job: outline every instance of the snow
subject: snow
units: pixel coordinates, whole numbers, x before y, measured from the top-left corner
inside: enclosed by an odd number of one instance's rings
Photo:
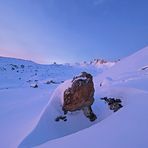
[[[112,112],[108,110],[103,102],[98,100],[93,107],[93,109],[96,115],[99,116],[101,117],[99,118],[95,122],[91,122],[83,115],[82,111],[72,112],[74,113],[68,113],[67,117],[68,121],[66,122],[63,121],[56,123],[54,119],[58,116],[61,115],[63,115],[62,107],[63,101],[63,91],[71,85],[71,80],[70,80],[68,81],[58,87],[53,94],[49,103],[43,112],[39,121],[33,130],[23,141],[20,146],[21,147],[32,147],[41,144],[50,140],[68,135],[89,127],[95,123],[99,122],[101,120],[105,117],[111,114]],[[100,112],[103,115],[101,116],[100,116]]]
[[[115,96],[120,94],[128,99],[124,108],[113,114],[104,120],[87,129],[83,130],[79,132],[63,138],[51,141],[48,142],[42,145],[38,146],[40,148],[57,147],[57,148],[61,147],[65,147],[68,148],[69,146],[72,148],[83,146],[84,147],[88,147],[99,148],[97,147],[105,148],[109,147],[114,148],[132,148],[130,147],[138,148],[142,147],[143,148],[147,148],[148,144],[148,130],[147,126],[148,116],[147,118],[146,113],[148,110],[148,99],[147,101],[148,93],[146,92],[134,89],[118,88],[120,89],[114,88],[113,89],[109,91],[115,92],[117,93],[114,93]]]
[[[136,75],[134,74],[140,71],[142,71],[142,68],[147,66],[148,64],[148,47],[145,47],[145,48],[125,58],[118,62],[112,67],[107,71],[98,76],[98,79],[102,79],[108,76],[112,78],[113,79],[119,79],[123,77],[131,75],[131,76]]]
[[[22,138],[22,136],[25,136],[25,132],[31,130],[38,118],[38,116],[48,101],[49,96],[52,91],[53,87],[49,93],[46,89],[42,90],[38,88],[39,89],[27,88],[14,88],[12,89],[6,89],[0,90],[0,110],[1,108],[0,117],[0,132],[1,130],[0,139],[0,147],[5,148],[5,147],[9,148],[16,147]]]
[[[10,63],[8,58],[0,58],[0,106],[1,110],[0,115],[0,147],[5,147],[10,148],[14,147],[27,148],[33,147],[46,148],[52,147],[56,148],[60,147],[71,148],[79,147],[108,148],[106,147],[115,148],[148,148],[148,130],[147,126],[148,122],[148,117],[146,114],[148,111],[148,71],[147,67],[148,63],[148,46],[114,64],[109,63],[105,63],[108,67],[100,65],[89,64],[70,65],[72,64],[60,65],[39,65],[35,63],[26,61],[14,60],[12,58]],[[97,116],[97,120],[95,122],[91,122],[83,115],[82,111],[72,112],[74,113],[68,113],[66,122],[62,121],[58,122],[53,121],[56,117],[64,114],[61,108],[63,101],[63,91],[71,85],[71,78],[83,71],[89,72],[94,75],[95,93],[95,101],[93,105],[93,110]],[[122,101],[123,108],[114,113],[110,111],[108,106],[99,98],[106,97],[111,97],[120,98]],[[46,85],[46,82],[52,80],[59,83]],[[14,64],[18,66],[15,70],[10,70],[13,66],[9,64]],[[31,86],[38,83],[39,88],[31,88]],[[24,63],[25,67],[23,69],[19,66]]]

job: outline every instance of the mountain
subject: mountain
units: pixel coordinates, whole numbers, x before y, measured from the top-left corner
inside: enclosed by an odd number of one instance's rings
[[[4,89],[0,89],[0,106],[1,110],[0,115],[0,119],[1,123],[0,128],[1,133],[0,136],[1,141],[0,143],[0,147],[5,147],[10,148],[14,147],[27,148],[33,147],[46,148],[52,147],[59,148],[63,147],[68,148],[83,147],[87,148],[91,147],[96,148],[100,147],[105,148],[109,147],[112,148],[132,148],[130,147],[139,148],[147,148],[148,144],[148,127],[147,129],[148,118],[146,114],[148,111],[148,83],[147,85],[148,77],[148,47],[147,47],[127,57],[122,59],[108,68],[101,69],[91,63],[83,65],[79,64],[80,65],[36,65],[29,69],[29,71],[27,66],[22,74],[19,74],[23,80],[23,85],[19,85],[18,81],[14,81],[10,84],[7,77],[18,80],[17,70],[11,70],[11,64],[17,64],[15,63],[4,63],[1,65],[1,69],[6,68],[6,71],[1,70],[0,79],[4,81],[0,85]],[[82,71],[90,72],[94,76],[95,92],[95,101],[93,105],[93,110],[97,116],[97,120],[95,122],[91,122],[83,115],[81,111],[67,114],[67,121],[55,122],[55,118],[59,115],[63,114],[61,108],[64,90],[70,86],[72,77]],[[111,111],[106,103],[100,99],[102,97],[112,97],[121,99],[123,108],[116,112]],[[34,83],[36,78],[38,81],[38,88],[31,88],[30,84]],[[46,80],[52,80],[59,83],[53,83],[45,84]],[[34,74],[34,70],[38,70],[37,76],[35,78],[30,75]],[[19,71],[22,70],[18,62]],[[25,80],[30,80],[29,85]]]
[[[107,68],[111,67],[117,63],[117,61],[109,61],[102,59],[93,59],[93,60],[89,62],[85,61],[83,62],[77,63],[74,65],[81,66],[88,66],[86,67],[90,66],[94,66],[98,68],[109,69]]]

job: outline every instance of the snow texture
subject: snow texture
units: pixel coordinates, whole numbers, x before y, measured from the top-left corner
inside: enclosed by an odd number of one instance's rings
[[[1,108],[0,117],[0,147],[9,148],[17,147],[24,148],[29,148],[33,147],[44,148],[55,147],[53,148],[83,147],[87,148],[91,147],[96,148],[100,147],[105,148],[109,147],[112,148],[148,148],[148,117],[146,114],[148,111],[148,83],[147,85],[148,77],[148,46],[132,55],[125,58],[115,64],[106,67],[90,65],[39,65],[35,63],[21,60],[4,58],[0,58],[0,110]],[[71,78],[83,71],[89,72],[94,75],[95,93],[95,101],[93,105],[93,110],[97,116],[97,120],[95,122],[91,122],[83,115],[82,111],[72,112],[74,113],[68,113],[66,123],[65,121],[55,122],[55,118],[60,115],[64,115],[61,108],[63,103],[63,91],[71,85]],[[121,98],[123,107],[114,114],[109,108],[108,105],[103,102],[100,97],[110,97]],[[46,84],[46,82],[52,80],[57,83]],[[38,84],[38,88],[29,87],[35,84]]]

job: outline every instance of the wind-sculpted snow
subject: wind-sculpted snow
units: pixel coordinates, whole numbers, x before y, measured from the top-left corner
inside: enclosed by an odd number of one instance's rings
[[[147,126],[148,122],[148,118],[146,114],[148,111],[148,57],[148,46],[134,54],[121,60],[114,65],[108,63],[111,67],[108,69],[99,65],[95,67],[91,65],[50,65],[48,68],[44,65],[40,65],[34,66],[37,64],[32,63],[25,65],[26,69],[22,67],[18,61],[19,73],[15,63],[8,63],[4,60],[0,66],[0,106],[1,110],[0,115],[0,147],[9,148],[17,147],[30,148],[32,147],[47,148],[51,147],[56,148],[62,147],[66,148],[71,147],[71,148],[80,147],[91,148],[89,147],[98,148],[144,148],[148,148],[148,130]],[[93,105],[93,110],[97,116],[97,120],[95,122],[91,122],[85,117],[81,111],[70,113],[68,113],[66,122],[63,121],[55,122],[56,117],[63,114],[61,108],[63,95],[63,91],[71,84],[69,79],[81,72],[82,71],[86,71],[90,73],[94,76],[95,94],[95,101]],[[114,113],[110,111],[108,105],[99,99],[102,97],[112,97],[121,99],[123,107],[118,112]],[[38,88],[31,88],[30,85],[36,82],[37,79]],[[37,67],[39,72],[35,71]]]
[[[62,84],[56,89],[51,98],[49,103],[43,112],[39,121],[32,131],[31,132],[22,142],[19,147],[31,147],[39,145],[53,139],[59,138],[76,132],[89,127],[94,124],[102,120],[111,114],[113,114],[112,113],[104,103],[104,102],[99,99],[99,96],[96,96],[97,100],[96,98],[94,105],[93,106],[93,110],[98,117],[98,118],[95,122],[91,122],[86,118],[82,112],[83,111],[72,112],[74,113],[68,113],[66,122],[62,121],[58,122],[55,122],[55,118],[60,115],[63,115],[62,107],[63,99],[63,91],[71,85],[71,79],[63,84]]]
[[[133,80],[135,80],[148,77],[148,71],[146,67],[147,67],[148,63],[148,47],[143,48],[145,49],[140,50],[137,52],[127,57],[122,59],[122,60],[117,63],[112,67],[106,71],[99,75],[98,76],[98,81],[99,83],[103,83],[108,84],[108,82],[111,83],[111,81],[115,84],[117,84],[127,82]]]
[[[81,144],[89,148],[92,145],[97,148],[98,147],[109,147],[111,144],[111,147],[117,147],[118,143],[122,147],[129,147],[134,146],[134,147],[138,146],[144,142],[144,146],[146,143],[147,145],[146,138],[140,139],[138,144],[139,136],[131,134],[128,132],[131,128],[133,133],[138,134],[139,130],[138,125],[141,119],[148,123],[148,118],[145,118],[139,113],[142,106],[145,106],[144,110],[148,104],[147,100],[144,100],[147,98],[148,94],[146,91],[147,89],[146,80],[148,80],[147,71],[146,69],[142,70],[148,63],[145,55],[147,55],[147,47],[140,52],[137,53],[122,60],[110,69],[104,73],[98,76],[94,79],[95,85],[95,102],[93,106],[93,110],[98,115],[98,119],[95,123],[89,123],[84,117],[81,112],[74,113],[68,115],[68,121],[66,122],[57,123],[56,128],[53,128],[54,123],[53,118],[51,122],[51,116],[54,117],[54,115],[62,114],[62,111],[60,109],[62,103],[55,103],[57,99],[61,101],[62,95],[61,96],[63,90],[67,85],[66,83],[61,85],[56,91],[52,98],[53,101],[50,102],[48,106],[37,125],[30,135],[24,139],[20,146],[30,146],[49,147],[61,147],[57,142],[50,142],[49,141],[81,130],[85,128],[90,127],[83,131],[68,137],[63,138],[56,141],[61,144],[61,140],[63,139],[62,146],[66,148],[70,140],[73,143],[72,146],[77,147]],[[114,115],[114,113],[110,118],[106,119],[111,113],[98,99],[103,96],[109,96],[119,98],[123,101],[123,108],[119,112]],[[131,139],[129,143],[125,137],[126,143],[124,144],[122,140],[117,137],[123,137],[123,133],[126,135],[122,129],[122,128],[126,131]],[[147,125],[143,123],[142,133],[146,135],[147,132],[144,131]],[[137,111],[138,117],[132,113],[139,107],[139,103],[141,106]],[[89,137],[90,133],[91,140],[84,141],[82,137]],[[103,121],[95,126],[91,127],[89,126],[98,122]],[[141,60],[136,61],[137,58],[140,58],[140,56],[145,60],[141,62]],[[144,104],[142,104],[140,100],[140,96],[144,97],[143,98]],[[38,138],[36,136],[45,134],[46,136]],[[98,136],[100,140],[103,135],[103,141],[98,142]],[[47,124],[42,124],[50,121],[51,125]],[[135,129],[130,127],[135,124]],[[74,140],[81,139],[78,143]],[[40,145],[40,144],[47,142],[47,144]],[[60,110],[55,112],[55,108]],[[131,141],[136,138],[136,142]],[[135,119],[138,123],[138,124],[134,122]],[[106,138],[108,142],[105,141],[105,137]],[[51,111],[52,115],[49,115]],[[129,117],[131,113],[132,117]],[[53,129],[49,129],[50,126]],[[94,133],[90,132],[94,130]],[[104,118],[106,120],[102,121]],[[129,124],[127,123],[129,119]],[[112,127],[108,125],[113,125]],[[46,131],[51,131],[49,133]],[[84,132],[86,134],[81,134]],[[111,134],[112,136],[107,136]],[[34,139],[39,139],[37,141]],[[103,127],[103,130],[100,128]],[[134,60],[131,62],[129,61]],[[125,122],[125,129],[124,127]],[[131,63],[131,65],[128,64]],[[140,111],[143,112],[143,110]]]
[[[51,84],[59,84],[66,80],[67,80],[73,77],[83,71],[86,71],[91,73],[94,75],[98,75],[96,74],[101,73],[111,67],[114,63],[115,62],[110,62],[103,64],[96,64],[98,65],[92,64],[86,65],[86,64],[82,66],[83,65],[69,64],[57,64],[43,65],[35,63],[31,61],[21,60],[20,59],[8,58],[0,57],[0,89],[12,88],[23,87],[28,87],[28,86],[37,84],[40,86],[39,87],[45,84],[47,84],[47,82],[54,82]]]
[[[109,95],[121,96],[125,98],[126,98],[126,103],[124,103],[124,107],[116,113],[113,114],[104,120],[87,129],[81,131],[72,135],[51,141],[49,141],[37,147],[38,148],[50,148],[48,147],[58,148],[62,147],[63,148],[68,148],[70,145],[70,148],[74,148],[84,146],[82,147],[89,148],[91,147],[96,148],[147,148],[148,144],[148,130],[147,126],[148,122],[148,118],[147,114],[148,110],[148,92],[132,88],[116,87],[112,88],[112,87],[103,91]]]

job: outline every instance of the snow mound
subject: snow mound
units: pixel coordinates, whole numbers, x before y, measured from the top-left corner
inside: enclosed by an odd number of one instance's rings
[[[31,147],[39,145],[53,139],[59,138],[76,132],[89,127],[99,122],[107,117],[112,114],[112,111],[109,110],[107,105],[102,101],[99,98],[99,96],[94,96],[98,99],[95,100],[95,102],[92,107],[94,111],[98,118],[96,121],[92,122],[89,121],[84,115],[82,111],[78,111],[70,113],[68,113],[66,122],[62,121],[58,122],[55,122],[55,118],[60,115],[63,115],[62,107],[63,101],[63,96],[64,90],[70,86],[71,86],[71,80],[69,80],[62,84],[57,88],[53,94],[49,103],[43,112],[37,124],[33,130],[22,142],[19,147]]]
[[[114,131],[117,125],[121,129],[120,124],[123,125],[123,119],[128,120],[126,117],[126,113],[130,113],[136,109],[134,108],[139,106],[136,106],[142,102],[137,101],[141,94],[145,99],[145,91],[139,89],[142,88],[142,82],[145,86],[144,80],[148,80],[147,70],[145,68],[148,64],[148,46],[140,51],[122,60],[105,72],[101,74],[94,78],[95,90],[95,101],[92,107],[94,112],[98,118],[95,122],[91,122],[87,119],[85,117],[81,111],[78,111],[74,113],[69,113],[67,117],[67,122],[62,121],[58,123],[54,121],[55,118],[63,113],[61,109],[62,103],[63,93],[66,88],[71,85],[70,80],[60,85],[55,91],[51,98],[51,100],[43,112],[39,121],[35,127],[28,136],[24,139],[20,145],[20,147],[29,147],[38,146],[44,143],[47,142],[47,146],[45,143],[45,147],[53,144],[48,141],[62,137],[76,132],[89,127],[90,128],[80,132],[76,134],[81,139],[79,135],[84,132],[88,137],[90,131],[92,138],[93,136],[91,130],[93,130],[96,135],[101,138],[102,133],[105,132],[104,137],[109,133],[113,132],[111,127],[108,125],[116,123],[116,126],[113,126]],[[99,98],[105,96],[119,98],[123,101],[123,108],[116,114],[107,119],[105,118],[107,117],[112,114],[112,113],[104,103]],[[130,122],[129,126],[126,123],[126,132],[128,128],[128,127],[135,122]],[[76,137],[77,136],[73,135],[69,137],[75,137],[71,141],[75,142]],[[92,127],[91,126],[103,120],[105,121]],[[99,126],[104,127],[104,132]],[[94,142],[97,146],[98,139]],[[136,98],[135,102],[133,101],[132,97]],[[102,146],[106,145],[106,142],[100,144],[102,144]],[[140,86],[136,89],[135,84]],[[63,147],[67,143],[64,141]],[[123,132],[119,132],[120,137],[122,133]],[[133,119],[137,120],[134,115]],[[111,139],[113,138],[113,142],[115,140],[112,136]],[[84,145],[83,141],[80,142]],[[96,130],[96,126],[99,128]],[[107,130],[105,130],[105,127],[107,127]],[[115,138],[119,133],[114,132],[117,133]],[[113,118],[115,121],[114,123]],[[88,143],[91,142],[87,141]],[[143,69],[144,66],[144,71]],[[147,91],[146,94],[147,96]],[[139,118],[140,120],[140,115]],[[109,147],[108,143],[107,144]]]
[[[26,65],[20,62],[7,62],[7,58],[2,62],[0,58],[0,106],[1,110],[0,117],[1,122],[0,127],[1,132],[0,137],[1,138],[0,147],[16,147],[25,148],[36,147],[40,148],[59,147],[69,147],[73,148],[78,147],[109,148],[107,147],[116,148],[148,148],[148,130],[147,126],[148,122],[148,117],[146,114],[148,111],[148,64],[148,46],[134,54],[118,62],[108,70],[106,69],[97,68],[97,66],[87,65],[83,66],[79,65],[40,65],[33,63],[26,63]],[[95,89],[95,101],[92,107],[98,119],[94,122],[91,122],[85,117],[81,111],[70,113],[68,113],[66,122],[63,121],[55,122],[55,118],[60,115],[63,115],[63,111],[60,109],[63,102],[63,93],[66,88],[71,85],[71,80],[67,80],[82,71],[86,71],[93,74]],[[107,97],[121,98],[122,102],[123,108],[114,114],[103,101],[98,98]],[[27,83],[34,84],[35,80],[38,80],[39,88],[34,89],[20,84]],[[64,80],[65,82],[58,86],[50,82],[60,82]],[[45,104],[47,104],[43,111],[42,109]],[[19,81],[18,78],[22,78]]]
[[[70,79],[71,78],[77,74],[83,71],[85,71],[93,73],[93,75],[98,75],[96,74],[101,73],[111,67],[110,66],[110,65],[99,67],[94,66],[93,64],[88,66],[64,64],[57,64],[43,65],[35,63],[34,62],[25,60],[12,58],[0,57],[0,89],[12,88],[23,87],[27,87],[35,83],[39,84],[39,87],[44,87],[43,84],[48,84],[45,82],[55,82],[49,84],[59,84],[66,80]]]
[[[96,148],[100,147],[101,148],[134,148],[147,148],[148,144],[148,130],[147,125],[148,121],[148,117],[146,114],[148,111],[148,92],[146,92],[132,88],[112,88],[112,87],[103,92],[108,93],[116,95],[120,94],[121,95],[126,98],[127,98],[127,102],[123,109],[119,110],[119,111],[108,118],[99,123],[94,125],[87,129],[81,131],[72,135],[51,141],[50,141],[39,146],[36,148],[42,148],[57,147],[68,148],[70,145],[70,148],[74,148],[83,146],[84,147],[89,148],[91,147]]]
[[[116,113],[102,121],[102,122],[98,123],[91,127],[76,133],[67,137],[63,137],[63,138],[50,141],[39,146],[39,148],[58,147],[69,147],[73,148],[83,146],[83,147],[104,148],[110,147],[113,148],[132,148],[130,147],[138,148],[142,147],[143,148],[147,148],[148,144],[148,127],[147,129],[148,117],[145,115],[148,111],[148,87],[147,83],[148,79],[148,72],[147,68],[148,62],[148,47],[147,47],[124,59],[119,62],[114,66],[105,72],[99,75],[94,79],[95,83],[95,89],[97,90],[95,94],[95,98],[103,95],[117,97],[123,99],[123,108]]]

